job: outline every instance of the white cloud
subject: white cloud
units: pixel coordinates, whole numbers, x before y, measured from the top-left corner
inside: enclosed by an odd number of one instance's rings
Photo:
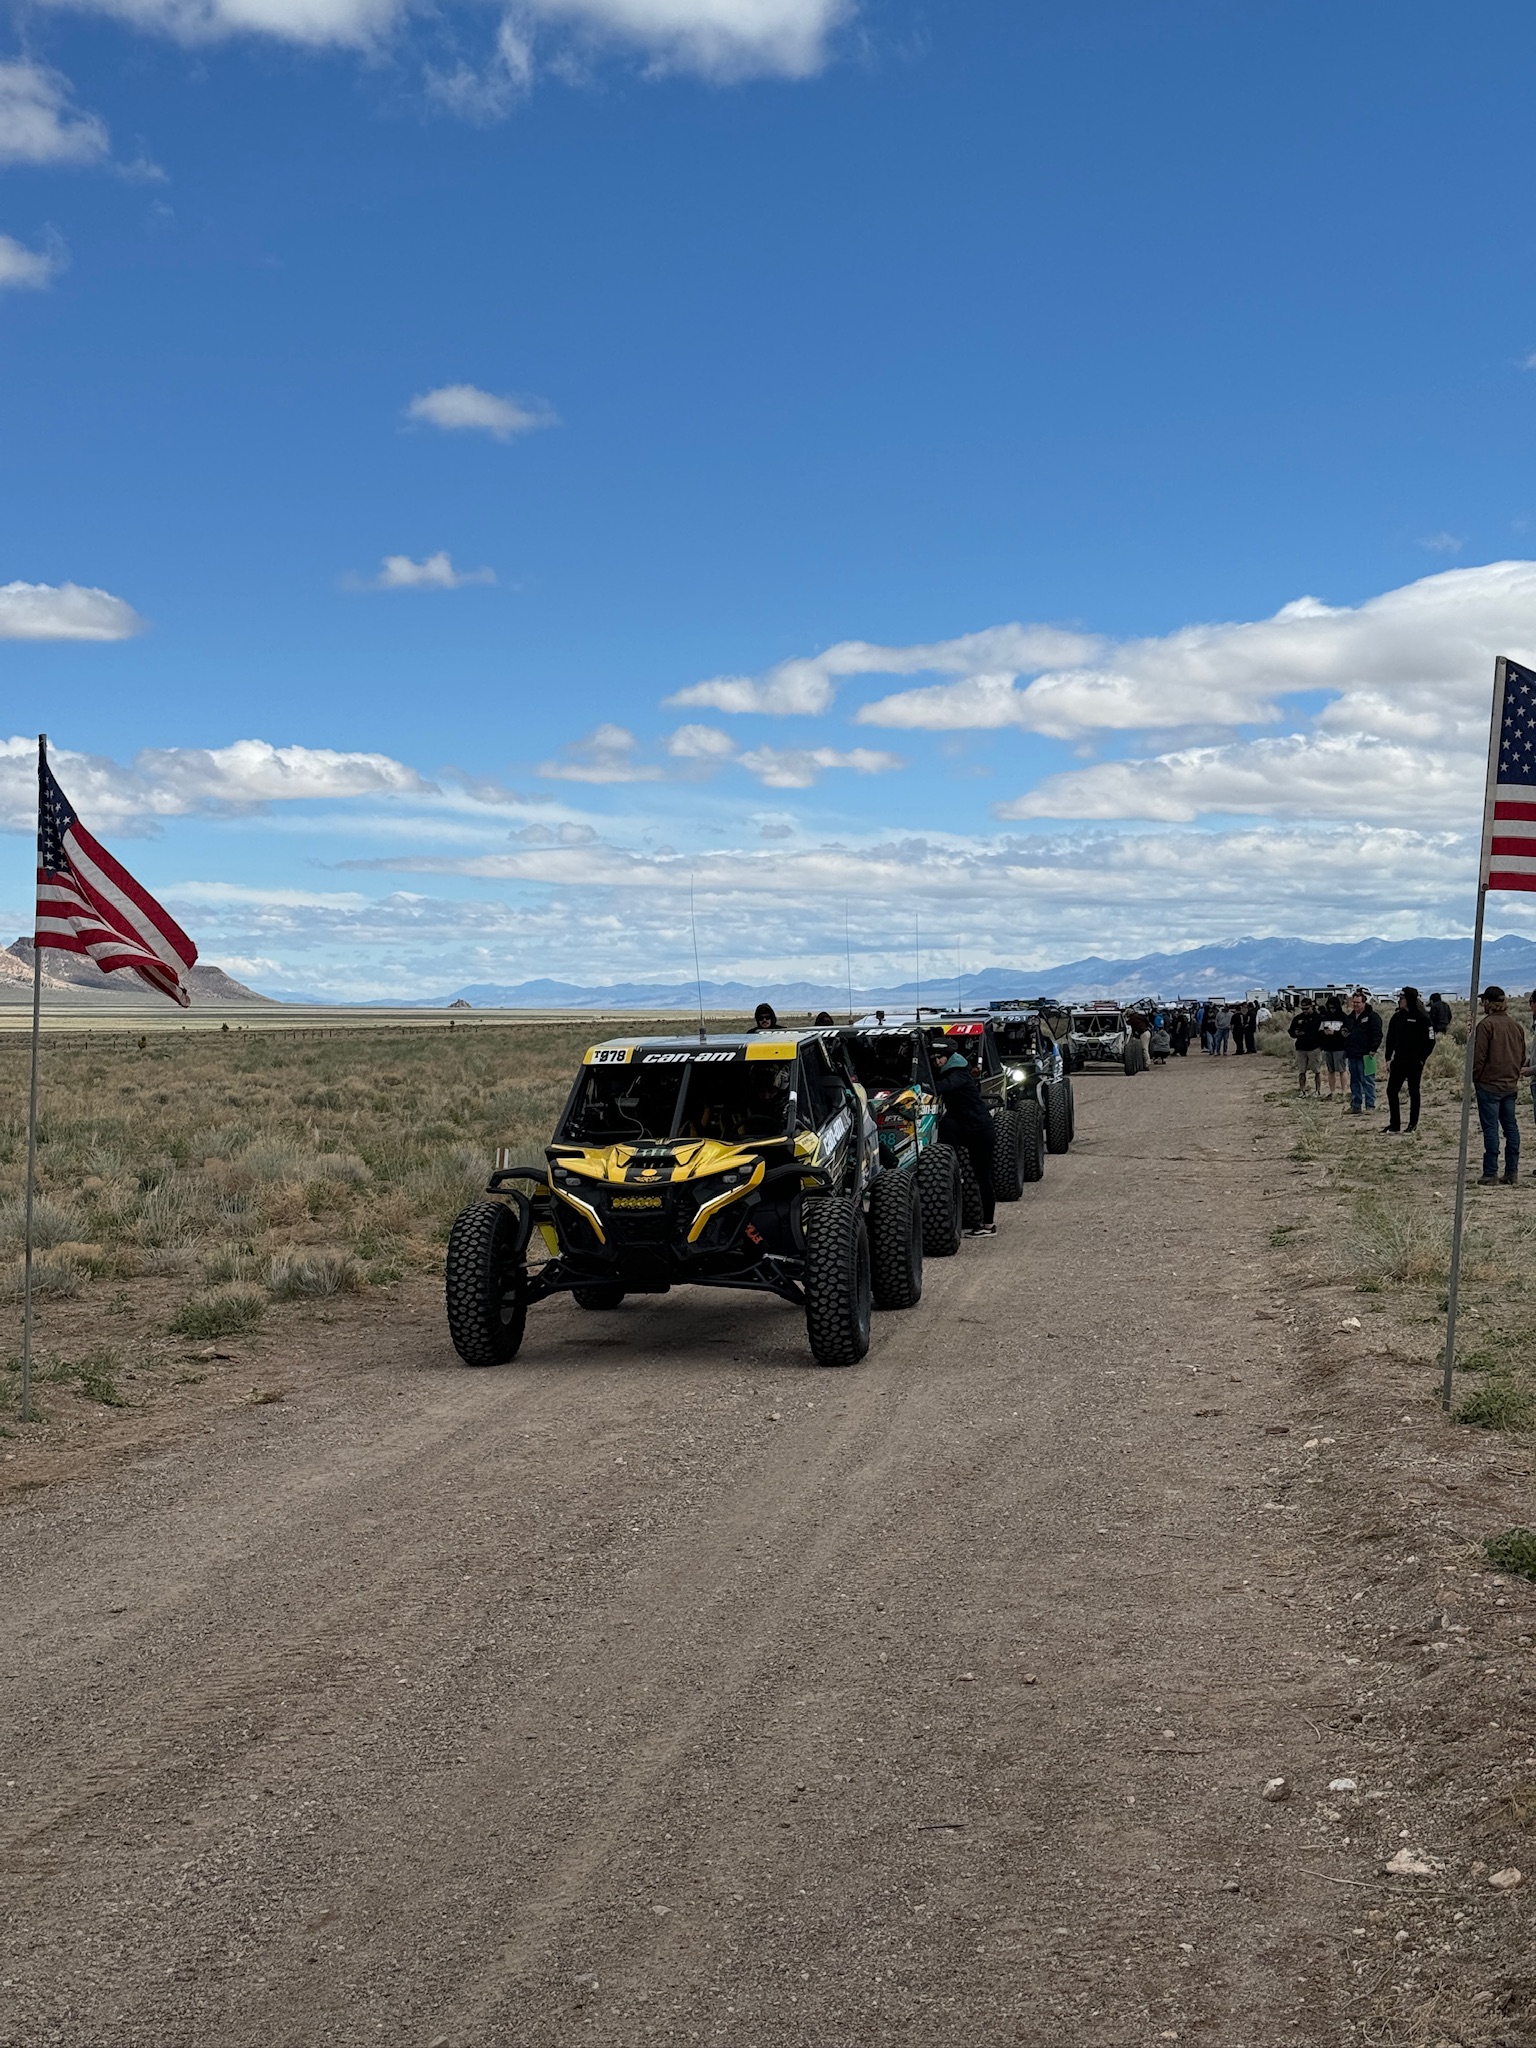
[[[615,724],[605,723],[598,726],[589,736],[567,748],[562,759],[542,763],[536,772],[543,778],[597,784],[615,784],[658,780],[663,772],[659,767],[641,762],[635,758],[639,743],[634,733]]]
[[[1285,696],[1308,691],[1335,695],[1328,722],[1351,729],[1367,703],[1386,703],[1429,722],[1442,740],[1452,740],[1484,722],[1494,655],[1536,653],[1536,562],[1511,561],[1439,573],[1353,607],[1330,607],[1313,598],[1300,598],[1263,622],[1189,626],[1162,637],[1101,645],[1094,658],[1046,669],[1020,688],[1031,663],[978,659],[961,672],[949,651],[983,642],[984,634],[934,650],[897,650],[912,657],[944,653],[948,659],[914,660],[909,666],[961,674],[960,680],[898,693],[860,708],[859,722],[900,729],[969,730],[1015,727],[1069,740],[1109,730],[1150,730],[1277,722]]]
[[[129,604],[103,590],[71,583],[55,586],[14,581],[0,587],[0,640],[65,640],[114,641],[128,638],[143,630],[144,623]]]
[[[1461,538],[1443,530],[1420,538],[1418,545],[1429,552],[1450,555],[1459,554],[1464,544]]]
[[[627,43],[646,53],[659,68],[693,71],[722,80],[763,73],[802,78],[822,68],[831,31],[852,12],[851,0],[523,0],[530,15]]]
[[[560,424],[556,414],[539,400],[521,401],[487,392],[469,383],[442,386],[413,398],[406,408],[406,417],[414,422],[430,424],[446,431],[478,431],[502,439]]]
[[[90,828],[139,828],[154,821],[182,816],[248,814],[274,802],[388,796],[432,797],[435,786],[390,756],[291,746],[279,748],[260,740],[240,740],[217,750],[182,748],[142,751],[130,766],[66,749],[50,749],[50,759],[65,791]],[[0,829],[27,830],[36,825],[36,740],[20,737],[0,742]]]
[[[81,6],[147,31],[163,33],[192,44],[238,35],[259,35],[314,48],[338,45],[363,48],[377,42],[405,15],[403,0],[52,0],[55,5]]]
[[[1356,733],[1268,737],[1249,743],[1185,749],[1150,759],[1109,762],[1049,777],[1030,791],[996,808],[1003,819],[1137,819],[1182,822],[1217,813],[1251,816],[1351,818],[1393,824],[1467,826],[1481,799],[1481,763],[1470,751],[1452,755]]]
[[[45,289],[66,266],[67,260],[62,244],[55,241],[43,250],[33,250],[7,234],[0,234],[0,291],[15,289]]]
[[[731,736],[717,728],[699,724],[685,724],[672,733],[667,740],[667,751],[673,758],[696,761],[723,761],[735,758],[737,751],[736,743]]]
[[[26,60],[0,62],[0,163],[22,163],[47,166],[86,165],[103,162],[110,152],[106,126],[95,116],[69,106],[69,82],[61,74]]]
[[[452,590],[474,585],[495,584],[495,572],[488,567],[464,572],[455,570],[448,552],[439,551],[418,562],[407,555],[386,556],[379,574],[365,586],[377,590],[432,589]]]
[[[862,748],[842,751],[828,747],[804,749],[782,749],[764,746],[741,753],[739,763],[757,777],[764,786],[772,788],[804,788],[813,785],[823,771],[842,769],[866,775],[890,772],[904,766],[900,757],[884,751]]]
[[[856,641],[841,642],[819,655],[783,661],[760,677],[718,676],[684,688],[665,700],[668,706],[710,708],[731,714],[818,715],[831,709],[839,680],[866,674],[908,674],[928,672],[971,675],[1005,668],[1010,675],[1056,663],[1087,660],[1103,643],[1095,638],[1055,627],[1008,625],[936,644],[897,648]]]

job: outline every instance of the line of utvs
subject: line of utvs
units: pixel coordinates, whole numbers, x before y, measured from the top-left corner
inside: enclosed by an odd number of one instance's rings
[[[953,1055],[965,1052],[973,1113],[977,1085],[991,1123],[992,1193],[1011,1203],[1074,1138],[1075,1108],[1067,1058],[1037,1006],[994,1005],[988,1012],[866,1018],[862,1023],[688,1038],[615,1039],[589,1048],[541,1164],[498,1163],[483,1197],[462,1210],[452,1229],[445,1273],[451,1340],[466,1365],[506,1363],[519,1351],[530,1306],[564,1292],[586,1311],[611,1311],[629,1294],[661,1294],[682,1283],[770,1292],[804,1309],[811,1352],[821,1366],[851,1366],[868,1352],[873,1309],[906,1310],[921,1298],[924,1259],[952,1256],[982,1219],[982,1195],[968,1150],[939,1141],[944,1089],[959,1075]]]

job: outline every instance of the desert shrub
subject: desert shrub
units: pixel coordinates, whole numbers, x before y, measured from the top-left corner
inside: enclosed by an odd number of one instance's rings
[[[257,1287],[236,1284],[221,1287],[185,1301],[169,1325],[173,1333],[191,1338],[214,1338],[251,1329],[261,1320],[267,1306],[266,1297]]]
[[[282,1254],[270,1259],[265,1276],[267,1290],[275,1300],[332,1296],[338,1293],[360,1291],[367,1283],[362,1267],[352,1255],[331,1250]]]
[[[33,1226],[34,1248],[44,1248],[79,1239],[82,1233],[82,1222],[74,1211],[45,1195],[40,1194],[34,1197]],[[0,1204],[0,1244],[23,1246],[25,1239],[25,1195]]]
[[[1488,1374],[1479,1386],[1461,1402],[1454,1412],[1454,1420],[1469,1426],[1501,1431],[1519,1432],[1530,1428],[1536,1420],[1536,1400],[1529,1389],[1507,1373]]]
[[[33,1294],[67,1298],[78,1294],[86,1274],[79,1261],[67,1253],[61,1255],[46,1252],[34,1255],[32,1278]],[[0,1298],[17,1302],[23,1298],[25,1286],[25,1258],[16,1258],[0,1271]]]
[[[1496,1569],[1536,1580],[1536,1530],[1516,1527],[1485,1539],[1483,1546],[1489,1562]]]

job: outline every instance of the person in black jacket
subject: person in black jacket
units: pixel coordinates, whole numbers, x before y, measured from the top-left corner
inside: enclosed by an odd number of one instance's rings
[[[1438,1041],[1449,1031],[1452,1023],[1452,1013],[1449,1005],[1440,992],[1433,992],[1428,999],[1427,1012]]]
[[[995,1129],[978,1081],[963,1053],[956,1050],[936,1074],[941,1112],[937,1130],[938,1141],[968,1155],[980,1192],[983,1224],[969,1235],[990,1235],[996,1233],[994,1175]]]
[[[1309,1073],[1312,1078],[1315,1092],[1321,1098],[1321,1076],[1324,1065],[1324,1056],[1321,1048],[1320,1019],[1311,998],[1307,996],[1288,1027],[1288,1034],[1295,1045],[1299,1093],[1305,1094]]]
[[[1382,1134],[1400,1135],[1400,1095],[1406,1082],[1409,1098],[1408,1134],[1416,1130],[1420,1112],[1420,1082],[1422,1069],[1434,1045],[1434,1031],[1417,989],[1410,986],[1402,989],[1397,1008],[1387,1028],[1385,1046],[1389,1063],[1388,1088],[1389,1121]]]
[[[1376,1056],[1382,1044],[1383,1030],[1380,1016],[1374,1009],[1365,990],[1356,990],[1352,996],[1345,1020],[1343,1049],[1347,1060],[1350,1099],[1346,1113],[1359,1114],[1376,1108]]]

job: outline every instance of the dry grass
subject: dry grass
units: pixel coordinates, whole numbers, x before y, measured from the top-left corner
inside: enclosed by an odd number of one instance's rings
[[[61,1035],[44,1041],[34,1273],[40,1302],[63,1301],[78,1319],[106,1300],[130,1337],[217,1338],[257,1328],[272,1304],[315,1302],[385,1286],[438,1265],[454,1214],[483,1187],[498,1145],[539,1156],[563,1104],[584,1048],[614,1028],[589,1022],[527,1022],[457,1034],[342,1032],[316,1041],[279,1034],[160,1034],[144,1040]],[[19,1300],[26,1135],[23,1115],[0,1115],[0,1297]],[[25,1104],[27,1043],[20,1037],[0,1040],[0,1101]],[[0,1405],[14,1398],[14,1377],[0,1371]],[[623,1028],[638,1033],[676,1028],[637,1020]]]
[[[1390,1297],[1393,1311],[1407,1321],[1433,1326],[1445,1313],[1466,1029],[1463,1005],[1448,1043],[1439,1045],[1423,1073],[1421,1126],[1413,1137],[1385,1138],[1385,1079],[1378,1078],[1378,1110],[1357,1118],[1344,1115],[1342,1101],[1301,1099],[1287,1083],[1272,1089],[1272,1099],[1293,1106],[1292,1158],[1311,1169],[1326,1228],[1297,1230],[1291,1239],[1299,1270],[1314,1280]],[[1536,1375],[1531,1338],[1536,1321],[1536,1180],[1514,1189],[1469,1188],[1461,1273],[1461,1369],[1479,1377],[1463,1391],[1455,1414],[1468,1425],[1520,1433],[1536,1424]],[[1476,1181],[1481,1165],[1481,1133],[1473,1116],[1467,1178]],[[1270,1029],[1261,1037],[1262,1048],[1288,1058],[1291,1048],[1282,1031]],[[1521,1099],[1522,1124],[1530,1132],[1528,1101]],[[1336,1197],[1346,1198],[1341,1220]]]

